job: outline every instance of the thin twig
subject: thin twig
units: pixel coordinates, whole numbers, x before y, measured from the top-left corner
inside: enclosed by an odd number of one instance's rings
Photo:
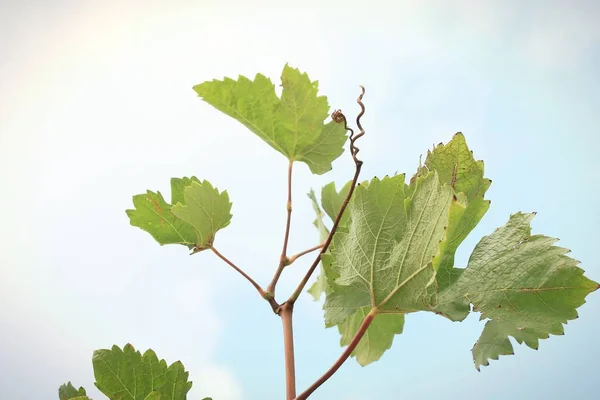
[[[320,244],[312,247],[295,255],[289,257],[287,261],[287,265],[288,265],[292,264],[295,260],[302,256],[310,253],[323,247],[325,243]]]
[[[359,119],[365,114],[365,107],[362,101],[365,91],[364,87],[360,85],[361,89],[361,93],[356,101],[361,106],[361,111],[357,117],[356,122],[359,129],[360,133],[354,136],[354,131],[347,126],[347,120],[341,110],[336,110],[332,115],[332,119],[336,122],[343,123],[346,130],[351,132],[350,137],[350,151],[355,164],[355,172],[350,189],[344,201],[340,210],[337,215],[331,230],[321,250],[306,274],[294,292],[287,301],[286,303],[294,303],[300,295],[311,276],[319,264],[322,256],[327,250],[339,225],[343,214],[353,194],[357,184],[363,162],[356,157],[360,149],[355,145],[355,141],[365,134]]]
[[[365,318],[348,346],[336,361],[320,378],[307,389],[298,396],[295,400],[305,400],[317,389],[333,375],[349,357],[356,347],[367,330],[377,313],[377,309],[373,308]]]
[[[295,369],[294,343],[293,338],[293,326],[292,322],[293,310],[293,304],[287,304],[285,303],[281,306],[279,315],[280,315],[282,319],[284,339],[285,366],[286,384],[286,400],[293,400],[296,396]]]
[[[248,275],[231,261],[220,253],[216,248],[212,247],[210,247],[211,251],[214,253],[221,259],[229,265],[239,273],[245,278],[254,286],[261,296],[261,297],[266,298],[266,294],[259,284],[258,284]]]
[[[271,282],[267,287],[267,291],[271,296],[275,296],[275,288],[283,270],[288,263],[287,250],[290,231],[292,207],[292,174],[293,160],[290,160],[288,165],[287,186],[287,205],[286,203],[287,213],[286,226],[285,230],[283,247],[278,267]]]

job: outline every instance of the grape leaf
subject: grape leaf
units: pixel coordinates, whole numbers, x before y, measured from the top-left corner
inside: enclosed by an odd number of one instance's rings
[[[133,202],[135,209],[125,210],[130,219],[130,224],[140,228],[151,234],[154,239],[158,241],[160,245],[173,244],[179,244],[184,245],[191,249],[195,246],[196,235],[192,226],[178,218],[171,211],[171,205],[166,202],[160,192],[153,192],[148,190],[146,194],[141,194],[133,196]],[[199,182],[196,177],[189,178],[186,177],[182,178],[171,178],[172,205],[178,202],[184,203],[183,194],[183,188],[193,182]]]
[[[335,184],[336,183],[332,182],[324,186],[321,191],[321,203],[325,211],[333,223],[334,222],[351,187],[352,181],[350,181],[338,192],[336,191]],[[313,223],[319,231],[320,242],[324,242],[327,238],[330,232],[323,223],[323,213],[312,189],[308,196],[311,200],[317,217]],[[319,300],[322,293],[327,292],[327,279],[321,265],[319,276],[316,281],[307,291],[313,296],[315,302]],[[338,230],[343,230],[347,229],[348,212],[345,212],[338,226]]]
[[[167,367],[165,360],[159,360],[153,350],[147,350],[143,355],[128,343],[122,350],[116,345],[109,350],[105,349],[95,351],[92,359],[96,386],[100,391],[111,399],[128,400],[185,400],[187,393],[193,385],[188,380],[188,372],[186,372],[182,363],[178,361]]]
[[[313,190],[308,193],[309,200],[310,198],[317,217],[312,224],[319,230],[319,238],[321,242],[325,241],[329,235],[329,231],[322,220],[324,215],[318,203]],[[321,265],[319,275],[313,285],[307,290],[313,297],[315,301],[319,301],[321,294],[327,291],[327,281]]]
[[[211,247],[214,241],[214,238],[217,231],[228,226],[232,216],[230,212],[232,204],[229,200],[227,191],[220,192],[206,180],[200,183],[198,182],[192,182],[190,186],[186,186],[183,191],[184,203],[180,202],[174,205],[171,210],[176,217],[189,224],[194,228],[196,239],[195,238],[196,251],[200,251]]]
[[[449,185],[442,185],[435,170],[424,177],[417,177],[414,192],[410,198],[405,197],[404,175],[398,175],[380,180],[375,178],[366,185],[358,185],[348,208],[348,230],[336,233],[330,248],[323,258],[323,264],[331,290],[327,295],[324,307],[326,326],[342,325],[339,329],[348,335],[357,329],[361,315],[367,309],[374,307],[381,313],[385,313],[386,322],[376,325],[376,343],[371,343],[367,349],[356,351],[359,362],[364,365],[376,360],[390,347],[394,335],[400,332],[403,325],[403,314],[427,309],[430,305],[435,273],[432,262],[439,251],[439,243],[443,239],[451,205],[458,201]],[[377,315],[375,321],[382,316]]]
[[[321,203],[325,212],[330,218],[332,222],[334,222],[348,194],[352,184],[352,181],[348,181],[337,193],[334,182],[329,183],[322,188],[321,195]],[[347,211],[345,211],[338,226],[338,229],[347,230],[348,220],[349,215]]]
[[[440,252],[433,261],[433,266],[437,270],[436,279],[438,286],[438,292],[443,292],[456,282],[463,270],[454,266],[455,253],[460,245],[483,217],[489,208],[491,202],[483,198],[490,185],[491,181],[483,176],[484,170],[484,161],[476,161],[467,145],[463,134],[459,132],[453,136],[451,141],[445,145],[441,143],[434,147],[433,151],[428,151],[425,164],[411,180],[411,188],[414,188],[416,176],[421,176],[432,170],[437,171],[440,181],[453,187],[459,201],[451,207],[449,222],[445,237],[440,246]],[[442,303],[434,306],[432,310],[454,321],[464,320],[470,311],[469,302],[463,298],[459,298],[451,303]]]
[[[473,356],[476,368],[488,364],[488,359],[497,359],[500,354],[512,354],[512,347],[507,337],[512,336],[520,343],[525,342],[530,348],[538,349],[538,339],[548,338],[549,334],[562,335],[567,321],[577,318],[576,308],[585,303],[585,297],[599,287],[597,283],[585,277],[576,260],[567,256],[568,250],[554,245],[557,239],[541,235],[531,235],[530,223],[535,214],[518,213],[511,215],[507,224],[481,239],[470,257],[468,265],[454,286],[453,295],[462,294],[481,314],[481,319],[490,318],[473,350]]]
[[[78,390],[73,386],[71,382],[66,383],[60,386],[58,392],[59,396],[59,400],[69,400],[79,398],[86,399],[86,393],[85,389],[81,386]]]
[[[384,313],[375,317],[362,338],[351,354],[362,367],[381,358],[384,352],[390,348],[393,341],[394,335],[402,333],[404,325],[404,314]],[[349,345],[360,326],[371,309],[371,306],[360,308],[343,322],[338,325],[338,329],[341,334],[340,345],[343,346]]]
[[[226,78],[222,81],[216,80],[204,82],[193,87],[194,91],[206,102],[227,115],[236,119],[272,147],[291,161],[298,161],[306,163],[314,174],[324,174],[332,169],[331,163],[343,153],[343,146],[347,138],[344,125],[333,121],[323,124],[329,113],[329,105],[326,96],[318,96],[318,82],[311,82],[307,74],[285,64],[281,77],[283,91],[280,99],[276,95],[274,85],[270,79],[258,73],[253,81],[241,75],[237,80]]]

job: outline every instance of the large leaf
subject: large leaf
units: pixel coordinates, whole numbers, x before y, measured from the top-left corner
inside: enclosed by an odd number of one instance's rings
[[[253,81],[241,75],[237,80],[229,79],[208,81],[192,87],[202,99],[214,107],[237,120],[291,161],[300,161],[306,163],[314,174],[323,174],[332,169],[331,163],[343,153],[343,146],[346,140],[346,132],[343,125],[332,121],[323,124],[329,113],[329,107],[326,97],[318,95],[318,82],[312,82],[306,74],[285,64],[281,78],[283,90],[280,99],[276,95],[274,85],[270,79],[258,73]]]
[[[531,235],[530,223],[535,214],[517,213],[511,216],[507,224],[482,239],[475,248],[465,269],[451,291],[444,295],[448,301],[454,300],[450,296],[461,295],[474,305],[475,309],[481,312],[482,319],[492,319],[486,325],[480,338],[472,350],[476,368],[488,364],[488,359],[497,359],[499,355],[513,353],[508,337],[512,335],[519,343],[525,342],[530,348],[538,349],[538,339],[548,338],[549,334],[560,335],[564,333],[563,324],[577,317],[577,308],[585,303],[585,296],[598,288],[598,284],[583,275],[583,270],[577,267],[579,262],[567,256],[568,250],[554,245],[557,239],[541,235]]]
[[[432,291],[436,289],[432,261],[439,251],[439,245],[444,236],[451,206],[457,201],[450,186],[441,184],[435,170],[424,177],[417,177],[413,197],[405,198],[404,175],[371,180],[368,185],[358,185],[348,208],[349,218],[347,231],[337,232],[329,251],[324,255],[323,263],[332,292],[328,293],[325,303],[325,318],[327,326],[343,324],[350,318],[358,318],[364,307],[374,307],[380,312],[397,316],[429,308]],[[400,322],[386,315],[392,323],[384,324],[379,329],[386,332],[379,335],[375,347],[379,351],[361,355],[361,363],[366,364],[375,360],[388,348]],[[356,328],[356,321],[348,324]]]
[[[192,382],[188,381],[188,372],[186,372],[182,363],[178,361],[167,367],[165,360],[159,360],[153,350],[147,350],[143,355],[128,343],[122,350],[116,345],[109,349],[95,350],[93,357],[94,376],[96,380],[95,384],[98,389],[112,400],[185,400],[187,393],[192,387]]]
[[[66,383],[60,386],[58,392],[59,396],[59,400],[85,399],[87,399],[85,389],[81,386],[78,390],[73,386],[71,382]]]
[[[229,200],[227,191],[220,192],[206,180],[202,182],[193,182],[184,188],[183,193],[184,202],[179,202],[172,207],[172,211],[173,215],[192,226],[196,236],[195,240],[196,250],[198,251],[206,249],[212,246],[216,232],[221,229],[229,225],[232,216],[230,212],[232,204]]]

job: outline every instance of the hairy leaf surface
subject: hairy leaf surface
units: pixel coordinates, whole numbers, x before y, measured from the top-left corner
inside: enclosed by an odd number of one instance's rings
[[[202,83],[193,88],[203,100],[224,113],[236,119],[276,150],[292,161],[300,161],[306,163],[314,174],[323,174],[332,169],[331,163],[343,153],[343,146],[346,140],[346,132],[343,125],[332,121],[323,124],[329,113],[329,105],[325,96],[318,96],[318,82],[310,80],[307,74],[285,64],[281,77],[283,90],[280,98],[276,95],[274,85],[270,79],[258,73],[253,81],[241,75],[237,81],[226,77],[223,81],[215,80]]]
[[[451,301],[453,296],[463,295],[480,312],[482,319],[490,318],[480,338],[472,350],[476,368],[488,364],[488,359],[497,359],[499,355],[513,353],[508,337],[513,336],[519,343],[525,342],[530,348],[538,349],[538,339],[548,338],[549,334],[562,335],[567,321],[577,318],[577,308],[585,303],[585,296],[598,288],[598,284],[583,275],[583,270],[577,267],[578,261],[567,256],[568,250],[554,245],[557,239],[541,235],[531,235],[530,223],[535,214],[517,213],[511,216],[507,224],[481,239],[471,255],[468,265],[456,283],[454,289],[445,293],[441,301]]]
[[[357,322],[367,308],[376,307],[380,312],[397,313],[385,316],[387,323],[379,325],[377,338],[381,342],[370,346],[375,349],[361,352],[360,363],[366,364],[379,358],[390,345],[394,334],[398,333],[402,315],[429,308],[432,293],[436,288],[434,276],[435,272],[432,262],[439,251],[440,242],[444,238],[450,207],[458,200],[454,197],[450,186],[441,184],[436,172],[434,171],[425,176],[416,178],[415,192],[408,199],[405,195],[404,175],[371,180],[367,185],[358,185],[348,208],[349,217],[347,230],[336,233],[330,249],[323,259],[328,282],[332,289],[325,301],[325,319],[328,326],[343,324],[340,329],[349,332],[358,327]]]
[[[159,360],[153,350],[147,350],[143,355],[128,343],[122,350],[116,345],[109,350],[105,349],[95,351],[92,359],[96,386],[99,390],[111,399],[128,400],[185,400],[187,393],[192,387],[192,382],[188,381],[188,372],[186,372],[182,363],[178,361],[167,367],[166,360]]]

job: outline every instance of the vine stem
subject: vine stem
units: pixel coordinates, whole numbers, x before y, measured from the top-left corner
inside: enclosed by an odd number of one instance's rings
[[[297,397],[293,400],[305,400],[334,374],[350,356],[366,332],[368,328],[377,314],[377,308],[372,308],[365,318],[348,346],[338,359],[335,362],[319,379]]]
[[[340,110],[336,110],[332,115],[332,119],[336,122],[343,123],[346,130],[351,132],[350,137],[350,152],[355,164],[355,173],[348,193],[337,215],[331,230],[320,252],[296,289],[289,298],[286,303],[294,304],[298,297],[299,297],[311,276],[319,264],[322,256],[327,250],[339,225],[343,214],[350,201],[356,187],[362,166],[363,162],[356,157],[360,149],[355,145],[355,141],[365,134],[360,121],[365,112],[365,107],[362,101],[365,91],[364,87],[360,85],[361,89],[361,93],[357,99],[357,103],[361,106],[361,110],[356,119],[357,126],[361,132],[354,136],[354,131],[348,127],[346,118]]]
[[[293,263],[294,261],[302,256],[310,253],[323,247],[324,247],[324,242],[320,244],[312,247],[299,253],[289,257],[287,262],[287,266]]]
[[[288,165],[287,184],[287,205],[286,203],[287,215],[283,247],[278,267],[271,282],[267,287],[267,291],[271,296],[275,296],[275,288],[285,266],[288,265],[287,249],[289,240],[291,222],[292,206],[292,178],[293,160],[290,160]]]
[[[293,400],[296,396],[295,367],[295,362],[293,332],[293,304],[285,303],[280,306],[279,313],[282,319],[284,342],[285,364],[286,388],[286,400]]]

